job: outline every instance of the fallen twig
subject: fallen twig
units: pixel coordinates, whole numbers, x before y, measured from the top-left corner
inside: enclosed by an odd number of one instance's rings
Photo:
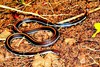
[[[0,5],[1,8],[9,9],[10,10],[20,12],[18,13],[28,14],[32,15],[37,16],[39,17],[47,20],[47,18],[45,18],[38,14],[31,12],[27,12],[23,11],[13,8],[3,5]]]
[[[26,38],[24,37],[15,45],[17,46],[21,45],[20,44],[23,40],[24,39]]]
[[[89,65],[95,64],[99,65],[99,63],[94,60],[93,57],[89,56],[89,59],[90,57],[93,61],[94,62]]]
[[[36,13],[31,12],[27,12],[20,10],[19,10],[15,8],[7,7],[9,6],[0,5],[1,8],[9,9],[10,10],[20,12],[18,13],[28,14],[40,17],[41,18],[48,20],[47,18],[43,17],[44,16],[65,16],[69,14],[59,14],[47,15],[40,15]]]
[[[62,27],[59,27],[58,31],[62,29]]]
[[[50,5],[52,13],[54,13],[53,7],[52,6],[50,2],[47,3]]]
[[[70,14],[54,14],[52,15],[40,15],[43,16],[68,16]]]
[[[40,17],[41,18],[48,20],[47,18],[43,17],[44,16],[59,16],[54,14],[55,15],[41,15],[31,12],[27,12],[23,11],[13,8],[7,6],[1,5],[0,6],[1,8],[10,9],[8,10],[16,11],[20,13],[27,14],[29,14]],[[62,23],[68,22],[75,19],[80,17],[84,15],[85,15],[85,13],[81,13],[81,14],[75,16],[64,20],[57,23],[62,24],[64,24]],[[97,8],[89,11],[88,10],[88,14],[92,13],[96,11],[100,10],[100,7]],[[60,16],[64,15],[66,14],[60,14]]]
[[[92,51],[100,51],[100,50],[96,50],[92,48],[85,46],[83,46],[83,47]]]
[[[62,23],[68,22],[75,19],[85,15],[85,13],[83,13],[78,15],[77,15],[68,19],[66,19],[57,23],[62,24],[64,24]]]
[[[0,41],[5,41],[7,39],[3,38],[0,38]]]
[[[85,15],[85,13],[81,13],[81,14],[75,16],[64,20],[57,23],[62,24],[64,24],[62,23],[68,22],[75,19],[80,17],[84,15]],[[98,8],[91,10],[87,12],[89,14],[94,12],[100,10],[100,7],[98,7]]]

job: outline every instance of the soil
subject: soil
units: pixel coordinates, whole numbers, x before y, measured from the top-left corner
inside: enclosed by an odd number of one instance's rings
[[[36,52],[42,50],[51,49],[55,49],[60,51],[60,59],[63,59],[63,64],[65,65],[61,67],[100,67],[100,33],[97,34],[96,37],[92,38],[93,33],[97,32],[96,31],[95,27],[94,29],[94,24],[98,22],[100,22],[100,10],[98,11],[97,11],[88,15],[86,19],[82,23],[75,26],[74,26],[67,28],[59,28],[58,30],[60,33],[60,37],[58,41],[52,46],[48,47],[36,47],[32,46],[25,40],[24,39],[20,46],[16,45],[18,46],[14,45],[21,39],[17,39],[12,43],[12,47],[17,48],[16,50],[27,51],[27,50],[31,52],[32,51]],[[58,22],[63,20],[74,16],[83,13],[86,9],[91,10],[97,8],[100,4],[99,0],[62,0],[25,0],[25,2],[26,4],[30,2],[32,2],[30,5],[30,6],[23,5],[20,0],[0,0],[0,4],[4,5],[18,9],[25,11],[33,12],[45,17],[45,18],[49,19],[51,23],[58,23]],[[11,53],[5,47],[5,41],[0,40],[0,67],[32,67],[32,62],[34,61],[34,57],[21,57]],[[8,29],[12,34],[13,32],[13,31],[9,25],[10,24],[14,24],[14,23],[24,19],[27,18],[31,18],[34,17],[30,15],[26,15],[19,13],[15,12],[19,15],[19,18],[17,20],[13,18],[12,14],[13,14],[14,11],[9,10],[0,8],[0,33],[1,33],[6,29]],[[41,27],[44,26],[37,23],[31,23],[30,25],[34,25],[28,28],[24,29],[24,27],[20,28],[20,30],[34,29],[35,28]],[[64,14],[65,15],[60,16],[60,14]],[[42,31],[41,33],[46,33]],[[40,35],[38,34],[38,32],[36,36]],[[39,39],[38,37],[35,38]],[[29,25],[29,24],[27,24],[25,25]],[[62,60],[60,60],[61,62],[62,62]],[[50,37],[46,38],[47,39]],[[39,41],[41,41],[40,39]],[[57,67],[59,67],[58,65]],[[59,16],[56,16],[57,15]],[[43,40],[43,37],[42,38]],[[28,50],[29,49],[31,50]]]

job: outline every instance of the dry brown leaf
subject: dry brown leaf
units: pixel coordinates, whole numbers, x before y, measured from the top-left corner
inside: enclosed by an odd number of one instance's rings
[[[51,67],[51,64],[52,62],[50,58],[46,58],[44,59],[45,61],[44,67]]]
[[[59,58],[60,57],[56,55],[51,53],[48,53],[45,57],[45,59],[49,59],[54,60]]]
[[[67,44],[71,45],[75,43],[76,41],[76,39],[74,38],[65,38],[64,42]]]
[[[5,59],[4,55],[1,53],[0,54],[0,62],[3,62]]]
[[[5,55],[5,59],[8,59],[14,57],[14,55],[8,52],[8,51],[4,52],[7,53]]]
[[[2,40],[6,40],[7,37],[11,34],[8,29],[5,29],[0,35],[0,39]]]
[[[51,66],[52,62],[52,61],[57,60],[59,57],[57,55],[50,53],[49,53],[43,58],[45,59],[45,63],[44,67],[53,67]]]
[[[86,63],[86,59],[84,54],[81,55],[77,57],[79,58],[81,64],[82,64]]]
[[[40,54],[37,54],[34,58],[34,60],[32,64],[33,67],[43,67],[44,65],[44,61],[43,57],[40,56]]]
[[[56,55],[51,53],[48,53],[47,56],[46,54],[44,58],[42,57],[38,54],[34,57],[34,60],[32,64],[33,67],[53,67],[51,66],[57,65],[55,66],[60,67],[58,66],[62,67],[58,59],[59,59],[59,56]],[[55,65],[53,65],[53,64],[54,64]]]

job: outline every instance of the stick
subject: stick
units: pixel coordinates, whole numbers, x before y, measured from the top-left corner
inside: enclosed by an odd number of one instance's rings
[[[58,24],[62,24],[66,22],[68,22],[75,19],[80,17],[86,14],[84,13],[77,15],[68,19],[66,19],[62,21],[58,22]]]
[[[5,38],[0,38],[0,41],[5,41],[7,39]]]
[[[38,16],[39,17],[47,20],[47,18],[45,18],[40,15],[35,13],[22,11],[17,9],[6,6],[2,5],[0,5],[1,8],[10,9],[8,10],[16,11],[20,13],[26,14],[30,14],[36,16]]]
[[[19,46],[21,42],[25,39],[25,37],[21,37],[23,38],[15,45],[18,46]]]
[[[84,15],[85,15],[85,13],[81,13],[81,14],[75,16],[64,20],[59,22],[58,23],[58,24],[62,24],[66,22],[68,22],[75,19],[80,17]],[[96,11],[100,10],[100,7],[97,8],[89,11],[88,10],[88,14],[92,13]]]
[[[70,14],[57,14],[47,15],[43,14],[42,16],[50,16],[48,17],[55,16],[68,16]]]
[[[100,10],[100,7],[99,7],[97,8],[96,8],[92,10],[91,10],[88,12],[89,14],[97,11]]]
[[[97,63],[96,60],[92,59],[94,58],[90,56],[88,57],[91,58],[93,61],[94,62],[90,64],[95,64],[99,65],[98,61]]]
[[[92,48],[86,46],[82,46],[85,47],[85,48],[90,50],[93,51],[100,52],[100,50],[96,50]]]
[[[3,8],[11,10],[16,11],[20,13],[26,14],[30,14],[36,16],[38,16],[39,17],[47,20],[48,19],[38,14],[31,12],[27,12],[23,11],[13,8],[7,6],[1,5],[0,6],[2,8]],[[77,15],[73,17],[66,19],[62,21],[58,22],[58,24],[62,24],[66,22],[68,22],[75,19],[80,17],[86,14],[84,13]],[[100,7],[97,8],[89,11],[88,10],[88,14],[92,13],[96,11],[100,10]],[[44,16],[45,16],[45,15],[44,14]]]

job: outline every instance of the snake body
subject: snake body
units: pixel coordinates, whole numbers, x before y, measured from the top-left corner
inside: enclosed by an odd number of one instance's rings
[[[37,18],[29,18],[18,22],[14,24],[13,30],[14,32],[18,32],[19,33],[15,33],[7,37],[5,44],[6,44],[5,47],[11,52],[17,55],[26,56],[33,56],[38,53],[43,54],[45,54],[51,52],[57,54],[60,52],[57,50],[52,50],[54,49],[49,50],[45,50],[36,52],[19,52],[15,50],[11,47],[11,43],[12,39],[17,38],[22,38],[24,36],[28,41],[32,43],[32,45],[36,46],[47,47],[52,45],[59,39],[60,35],[58,31],[57,30],[58,27],[70,27],[76,25],[80,23],[84,20],[86,19],[86,15],[85,15],[81,17],[82,18],[72,23],[67,23],[67,22],[63,24],[53,24],[49,22],[48,22],[45,20]],[[38,42],[33,39],[29,34],[33,33],[37,31],[39,31],[40,30],[48,30],[52,32],[53,34],[52,38],[48,40],[42,42]],[[25,22],[28,23],[32,22],[35,23],[36,22],[45,26],[47,27],[42,27],[26,32],[20,31],[18,28]]]
[[[27,23],[34,22],[32,23],[39,22],[37,23],[42,22],[40,24],[44,22],[45,21],[39,20],[37,20],[33,18],[28,18],[30,19],[26,19],[22,21],[20,21],[14,24],[13,31],[16,32],[18,32],[8,36],[5,43],[6,44],[5,47],[11,52],[17,55],[28,56],[33,56],[38,53],[43,54],[49,53],[50,52],[58,54],[59,51],[53,49],[49,50],[45,50],[36,52],[21,52],[14,50],[11,46],[11,42],[12,40],[17,38],[21,38],[25,37],[25,39],[31,43],[32,43],[33,46],[47,47],[52,45],[59,39],[60,35],[56,28],[49,26],[42,27],[31,30],[26,32],[24,31],[20,31],[19,28],[25,21]],[[33,32],[33,34],[38,31],[40,30],[47,30],[52,32],[53,34],[53,36],[49,39],[42,42],[39,42],[33,39],[29,34],[32,34]]]

